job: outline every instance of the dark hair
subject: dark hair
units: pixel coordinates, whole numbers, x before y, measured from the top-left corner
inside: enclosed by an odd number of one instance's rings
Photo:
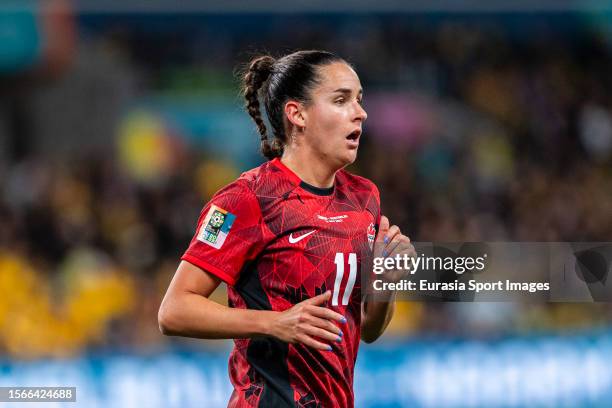
[[[282,155],[287,140],[284,125],[284,105],[289,100],[295,100],[305,104],[310,103],[310,93],[319,80],[317,73],[317,68],[336,62],[345,62],[343,59],[330,52],[315,50],[295,52],[276,59],[268,55],[260,56],[251,60],[242,79],[243,94],[246,100],[246,108],[256,125],[261,136],[261,153],[269,159]],[[260,99],[261,97],[266,108],[266,113],[274,134],[274,139],[269,141],[266,126],[262,117],[260,107]]]

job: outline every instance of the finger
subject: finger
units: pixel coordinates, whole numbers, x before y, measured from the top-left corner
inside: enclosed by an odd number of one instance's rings
[[[408,238],[402,236],[399,241],[395,247],[391,248],[392,243],[389,244],[390,250],[388,256],[394,256],[398,254],[401,255],[406,255],[409,257],[416,257],[417,253],[415,248],[410,242]]]
[[[323,304],[330,299],[331,295],[331,291],[328,290],[322,294],[313,297],[309,299],[303,301],[302,303],[312,305],[318,305]]]
[[[399,250],[401,250],[401,254],[405,253],[409,255],[410,256],[416,255],[416,250],[409,237],[402,234],[400,237],[400,246]]]
[[[398,226],[394,225],[389,228],[389,229],[386,235],[383,240],[385,244],[389,244],[397,235],[401,235],[401,232]]]
[[[409,242],[408,241],[405,251],[408,255],[408,256],[415,257],[417,256],[417,253],[415,247]]]
[[[313,348],[321,350],[330,351],[332,350],[332,347],[329,345],[316,340],[315,340],[306,334],[301,333],[296,336],[296,340],[301,343]]]
[[[394,235],[390,242],[387,245],[384,250],[384,254],[386,254],[386,256],[392,256],[399,252],[397,250],[399,246],[403,241],[402,236],[399,232],[398,234]]]
[[[311,325],[325,330],[337,336],[342,335],[341,329],[329,320],[324,319],[312,316],[307,322]]]
[[[312,326],[307,326],[305,329],[306,334],[320,338],[320,339],[338,343],[342,341],[342,336],[338,334],[329,331],[318,327]]]
[[[380,220],[380,223],[378,232],[376,240],[378,242],[383,242],[386,235],[389,229],[389,221],[387,217],[386,216],[382,216]]]
[[[311,306],[308,310],[312,315],[320,318],[337,321],[341,323],[345,323],[346,319],[343,315],[332,310],[324,307],[316,306]]]

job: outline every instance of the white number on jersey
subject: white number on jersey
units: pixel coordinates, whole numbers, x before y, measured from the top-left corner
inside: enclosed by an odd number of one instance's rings
[[[348,262],[350,270],[348,280],[342,298],[342,305],[344,306],[348,305],[349,299],[354,286],[357,274],[357,257],[355,253],[348,253]],[[344,275],[345,263],[344,253],[336,253],[335,257],[336,271],[336,275],[332,299],[332,305],[337,306],[339,305],[338,301],[341,283]]]

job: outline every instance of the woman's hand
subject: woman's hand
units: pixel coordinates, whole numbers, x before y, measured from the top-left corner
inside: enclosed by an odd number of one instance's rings
[[[374,244],[373,257],[393,258],[397,255],[403,256],[406,255],[411,258],[417,255],[414,247],[411,243],[410,238],[402,234],[400,230],[396,225],[390,226],[389,220],[386,216],[382,216],[381,219],[378,233]],[[398,282],[410,273],[410,269],[394,269],[387,270],[380,275],[386,282]]]
[[[325,307],[321,306],[331,298],[331,291],[326,291],[325,293],[303,301],[284,311],[275,313],[270,324],[269,334],[283,341],[290,343],[301,343],[310,347],[321,350],[331,351],[332,347],[326,342],[341,342],[343,334],[341,330],[334,322],[346,323],[346,320],[344,316]]]

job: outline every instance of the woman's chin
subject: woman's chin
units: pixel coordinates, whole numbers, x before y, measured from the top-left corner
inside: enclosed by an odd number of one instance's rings
[[[342,161],[342,168],[351,164],[356,160],[357,156],[357,149],[352,149],[348,151],[340,158],[340,161]]]

